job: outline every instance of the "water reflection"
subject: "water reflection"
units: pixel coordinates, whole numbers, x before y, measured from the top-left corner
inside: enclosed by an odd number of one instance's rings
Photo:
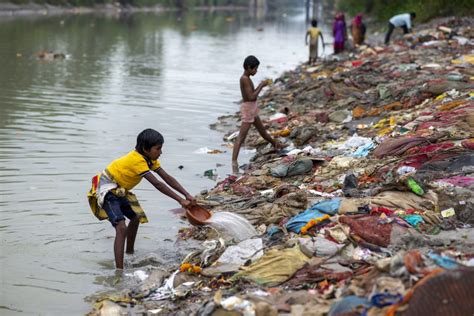
[[[286,17],[282,14],[259,20],[252,19],[247,12],[189,12],[182,15],[172,12],[161,14],[135,14],[116,17],[90,15],[8,20],[0,23],[0,57],[2,64],[0,80],[0,209],[2,216],[1,237],[2,309],[12,313],[16,310],[37,314],[82,314],[90,308],[83,298],[103,288],[104,284],[94,284],[94,279],[113,275],[113,261],[112,242],[115,234],[109,223],[96,221],[89,211],[85,196],[92,176],[112,160],[128,152],[135,144],[136,135],[145,128],[152,127],[162,132],[165,138],[162,165],[193,193],[209,188],[215,182],[203,176],[204,170],[216,169],[220,180],[231,172],[229,149],[220,146],[223,134],[208,128],[219,115],[235,113],[240,96],[238,84],[243,58],[249,54],[256,54],[263,64],[255,80],[276,76],[306,59],[304,10],[286,10]],[[173,260],[175,245],[163,240],[172,239],[183,222],[166,210],[178,207],[172,200],[165,198],[147,183],[143,183],[135,190],[151,222],[139,228],[136,257],[141,258],[153,251],[164,253],[163,260]],[[66,60],[40,61],[33,55],[42,50],[66,53]],[[225,154],[217,155],[195,154],[196,149],[207,146],[224,150]],[[252,155],[243,153],[241,159]]]

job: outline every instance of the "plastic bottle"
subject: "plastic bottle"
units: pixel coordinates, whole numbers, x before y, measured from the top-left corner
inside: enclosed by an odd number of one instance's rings
[[[409,187],[415,194],[420,195],[420,196],[424,194],[424,190],[422,188],[413,178],[409,178],[407,181],[407,184]]]

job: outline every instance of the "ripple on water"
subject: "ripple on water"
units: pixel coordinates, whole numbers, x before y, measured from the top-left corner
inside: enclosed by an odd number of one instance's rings
[[[0,305],[0,310],[5,310],[21,313],[23,313],[23,310],[10,306],[6,306]]]
[[[80,294],[80,292],[75,292],[62,290],[60,289],[43,286],[27,284],[12,284],[12,286],[18,287],[37,288],[55,292],[57,292],[65,294]]]

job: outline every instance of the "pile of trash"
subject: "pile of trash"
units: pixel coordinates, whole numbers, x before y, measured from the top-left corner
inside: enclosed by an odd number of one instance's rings
[[[147,314],[202,315],[473,315],[474,303],[469,294],[474,284],[474,29],[472,20],[455,18],[406,36],[389,47],[361,47],[358,51],[311,66],[303,65],[277,79],[267,94],[260,99],[261,115],[270,133],[286,145],[286,149],[276,152],[254,131],[249,134],[247,146],[257,148],[256,154],[240,175],[227,176],[212,189],[198,195],[198,202],[217,214],[221,211],[231,212],[244,218],[255,227],[256,236],[245,240],[236,240],[209,227],[190,227],[180,231],[179,240],[199,240],[201,245],[170,272],[155,268],[134,289],[97,299],[94,314],[117,309],[123,313],[132,305]]]

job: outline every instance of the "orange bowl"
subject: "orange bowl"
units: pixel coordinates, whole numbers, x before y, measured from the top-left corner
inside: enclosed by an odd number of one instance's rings
[[[192,206],[188,209],[186,209],[186,216],[189,222],[193,225],[198,226],[205,225],[205,222],[211,217],[211,213],[207,210],[201,206],[195,205],[196,206]]]

